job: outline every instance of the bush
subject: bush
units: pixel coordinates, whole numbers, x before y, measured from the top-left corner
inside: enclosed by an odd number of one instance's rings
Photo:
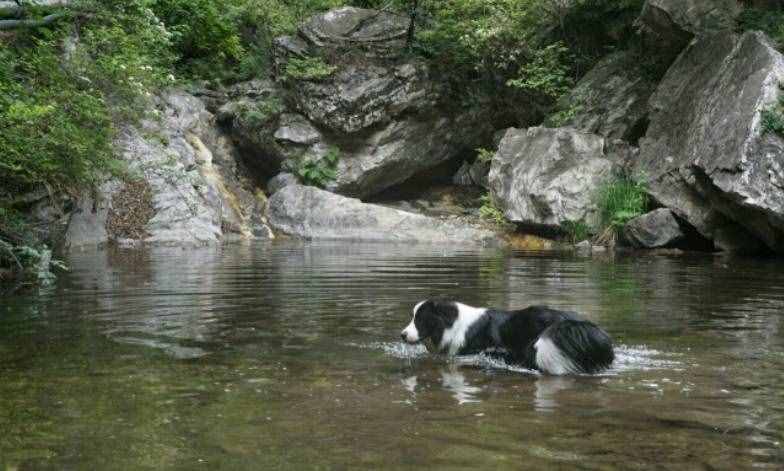
[[[112,153],[112,142],[115,124],[140,117],[146,108],[147,95],[167,83],[168,43],[162,25],[144,8],[142,0],[127,2],[105,0],[99,3],[84,1],[76,5],[90,16],[88,23],[71,25],[67,21],[54,29],[44,28],[17,35],[4,41],[0,54],[0,152],[0,196],[20,193],[40,185],[54,190],[73,191],[95,183],[101,174],[116,171],[118,167]],[[63,44],[77,33],[80,39],[69,53],[65,53]]]
[[[648,208],[649,201],[644,184],[640,182],[627,177],[622,177],[601,187],[597,193],[597,203],[599,214],[598,243],[612,244],[616,239],[620,230],[632,219],[645,213]]]

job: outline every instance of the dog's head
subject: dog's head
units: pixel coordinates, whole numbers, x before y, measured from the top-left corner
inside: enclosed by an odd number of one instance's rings
[[[458,308],[454,302],[442,300],[426,300],[419,303],[414,307],[412,320],[406,328],[401,332],[401,336],[404,341],[411,344],[422,342],[429,339],[436,348],[440,345],[444,332],[453,325],[458,316]]]

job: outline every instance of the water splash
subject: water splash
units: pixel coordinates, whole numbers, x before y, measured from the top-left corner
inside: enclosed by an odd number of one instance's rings
[[[643,345],[620,345],[615,348],[616,358],[611,369],[604,374],[612,375],[629,371],[645,371],[666,369],[676,371],[684,370],[683,363],[675,359],[678,354],[661,352]],[[477,367],[484,369],[502,370],[529,375],[539,375],[539,372],[509,363],[494,355],[480,354],[459,356],[452,358],[446,358],[448,362],[461,366]],[[352,347],[382,351],[387,355],[395,358],[409,360],[419,359],[425,357],[429,354],[425,346],[420,344],[412,345],[401,342],[375,342],[366,344],[360,344],[352,343],[347,345]]]

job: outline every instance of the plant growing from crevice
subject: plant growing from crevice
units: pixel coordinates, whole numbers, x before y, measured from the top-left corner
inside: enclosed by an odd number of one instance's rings
[[[337,165],[340,158],[340,151],[335,147],[331,147],[323,157],[317,160],[308,160],[301,162],[296,170],[296,173],[304,185],[315,186],[321,188],[325,187],[336,179],[337,173]]]
[[[761,127],[763,134],[769,133],[773,133],[784,138],[784,95],[779,97],[777,103],[770,106],[761,112]],[[779,88],[784,90],[784,86],[780,83]]]
[[[326,63],[323,58],[316,56],[312,57],[302,57],[304,58],[294,57],[290,58],[286,64],[284,71],[285,79],[290,80],[315,81],[323,80],[334,74],[338,67]]]
[[[481,205],[479,209],[479,216],[485,220],[500,226],[507,225],[508,222],[502,210],[498,206],[491,194],[489,193],[480,197],[479,201]]]
[[[489,149],[483,148],[478,148],[474,150],[476,150],[477,154],[476,161],[487,164],[491,163],[495,155],[495,152]]]
[[[645,213],[648,209],[649,201],[645,185],[640,181],[626,176],[622,176],[601,186],[597,191],[596,200],[598,211],[597,244],[614,245],[623,227],[631,220]]]
[[[242,103],[238,108],[235,115],[235,122],[241,126],[252,129],[261,127],[273,120],[283,112],[284,108],[280,99],[276,97],[268,97],[260,101],[252,103]]]

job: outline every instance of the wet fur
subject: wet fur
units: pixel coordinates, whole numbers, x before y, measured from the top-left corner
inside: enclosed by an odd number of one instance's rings
[[[564,374],[597,373],[610,367],[614,359],[613,345],[609,335],[596,325],[579,317],[576,313],[557,310],[544,306],[534,306],[515,311],[476,308],[452,301],[428,300],[416,305],[412,321],[401,334],[404,340],[410,343],[426,341],[432,342],[432,350],[453,355],[462,355],[484,353],[499,357],[505,361],[550,374],[560,375]]]

